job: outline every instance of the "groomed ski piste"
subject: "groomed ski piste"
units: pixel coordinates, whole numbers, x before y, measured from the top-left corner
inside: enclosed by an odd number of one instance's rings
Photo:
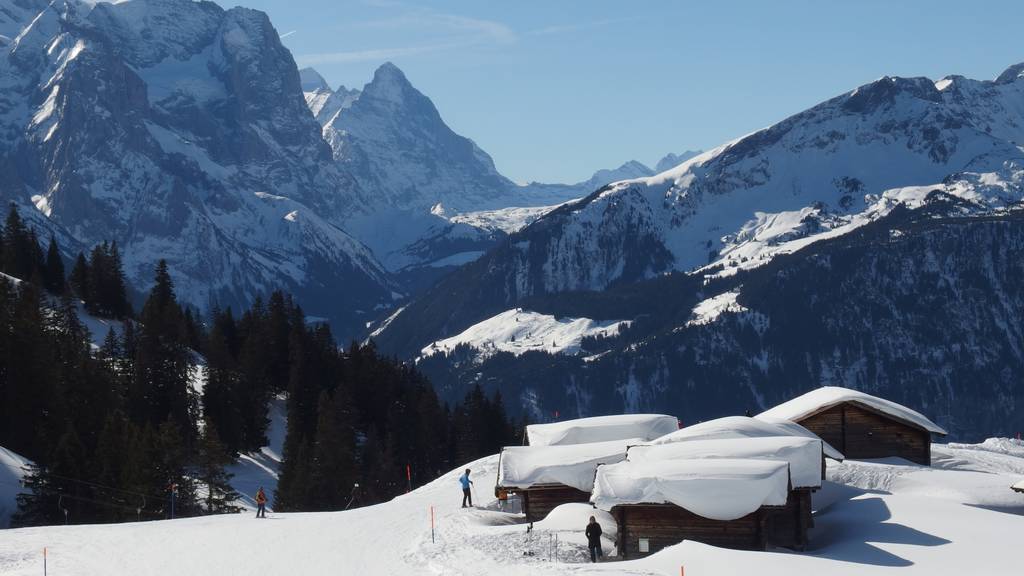
[[[0,574],[15,576],[42,574],[42,548],[48,548],[48,574],[73,574],[77,576],[347,574],[366,576],[414,574],[477,575],[611,574],[676,576],[683,566],[686,575],[721,574],[793,575],[800,574],[871,575],[876,574],[985,575],[1020,574],[1019,548],[1024,526],[1024,496],[1010,488],[1024,478],[1024,441],[991,438],[982,444],[933,444],[933,468],[920,467],[901,460],[828,462],[828,482],[814,496],[815,516],[808,549],[802,552],[774,549],[767,552],[734,551],[687,541],[641,560],[588,564],[583,532],[588,516],[594,514],[605,528],[605,554],[612,552],[615,527],[609,515],[584,504],[563,505],[528,533],[518,515],[499,511],[492,489],[497,472],[498,455],[471,462],[406,495],[386,503],[343,512],[272,514],[264,521],[245,514],[114,525],[61,526],[0,531]],[[478,508],[460,509],[461,494],[457,479],[466,466],[471,468]],[[436,517],[433,541],[430,526],[431,506]]]

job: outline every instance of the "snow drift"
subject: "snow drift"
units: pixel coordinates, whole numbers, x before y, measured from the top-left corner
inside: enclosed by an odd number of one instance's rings
[[[636,438],[652,440],[674,431],[678,429],[678,420],[672,416],[653,414],[624,414],[583,418],[553,423],[528,425],[526,429],[529,445],[538,446],[579,444]]]
[[[705,440],[698,442],[678,442],[655,445],[637,445],[629,448],[626,459],[630,462],[657,462],[682,459],[767,459],[787,462],[790,466],[791,482],[793,488],[820,488],[822,480],[822,449],[823,441],[811,438],[778,436],[772,437]]]
[[[789,483],[789,465],[786,461],[741,459],[683,459],[662,461],[626,462],[599,467],[591,501],[598,508],[609,511],[617,505],[671,503],[706,518],[724,521],[738,519],[764,506],[784,506],[787,502]]]

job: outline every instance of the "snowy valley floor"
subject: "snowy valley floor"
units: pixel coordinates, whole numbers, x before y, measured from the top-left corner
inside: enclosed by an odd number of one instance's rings
[[[56,527],[0,531],[0,575],[42,575],[42,548],[48,547],[49,574],[86,576],[193,575],[400,575],[404,574],[501,575],[586,574],[677,575],[683,565],[687,576],[710,574],[930,574],[1021,574],[1019,543],[1024,530],[1024,496],[1009,488],[1024,477],[1024,442],[995,438],[978,445],[934,445],[932,469],[891,461],[830,463],[828,486],[815,495],[815,523],[808,551],[739,552],[686,542],[643,560],[587,564],[582,529],[591,510],[584,504],[558,509],[529,535],[516,516],[497,511],[491,495],[498,457],[489,457],[470,464],[483,509],[461,510],[456,470],[408,495],[380,505],[339,513],[273,514],[266,520],[256,520],[247,514],[120,525]],[[436,507],[436,542],[430,542],[430,506]],[[557,560],[549,558],[555,533],[559,542]],[[607,533],[615,527],[604,519]]]

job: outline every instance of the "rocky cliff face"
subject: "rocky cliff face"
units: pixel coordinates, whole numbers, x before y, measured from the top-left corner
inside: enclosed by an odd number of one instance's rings
[[[124,254],[128,279],[139,288],[148,285],[155,261],[168,259],[183,299],[198,306],[241,304],[278,286],[296,292],[311,313],[331,317],[342,325],[342,333],[353,333],[360,317],[391,302],[391,280],[367,248],[340,228],[336,215],[364,201],[354,180],[331,164],[331,150],[306,106],[294,63],[265,14],[240,7],[226,11],[213,4],[175,0],[138,0],[121,4],[58,2],[40,9],[30,20],[7,24],[7,28],[22,27],[0,56],[3,99],[0,103],[0,165],[6,168],[0,191],[4,198],[32,204],[54,225],[64,229],[85,245],[116,239]]]

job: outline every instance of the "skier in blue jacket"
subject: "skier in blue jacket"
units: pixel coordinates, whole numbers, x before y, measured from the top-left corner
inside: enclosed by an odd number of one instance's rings
[[[473,507],[471,491],[470,486],[474,483],[469,479],[470,473],[470,469],[467,468],[464,475],[459,478],[459,481],[462,487],[463,493],[462,508],[467,507],[467,500],[469,507]]]

